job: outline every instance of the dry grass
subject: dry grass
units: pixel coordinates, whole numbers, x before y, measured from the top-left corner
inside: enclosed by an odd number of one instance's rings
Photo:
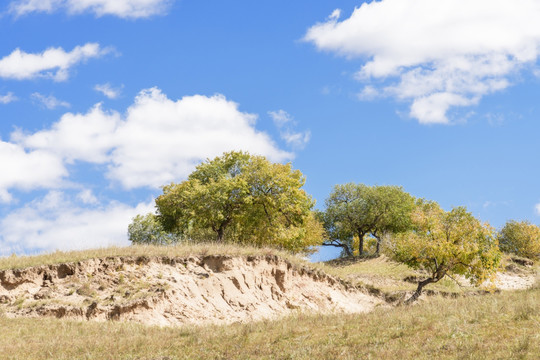
[[[204,255],[225,255],[238,256],[261,255],[277,255],[294,263],[303,264],[308,264],[302,257],[291,255],[290,253],[271,248],[259,248],[227,244],[211,243],[205,243],[203,244],[181,244],[169,246],[142,246],[142,245],[122,247],[112,247],[70,252],[57,251],[51,253],[33,256],[12,256],[0,258],[0,270],[30,267],[35,266],[75,262],[93,258],[101,258],[121,256],[146,256],[150,257],[157,256],[182,257]]]
[[[387,298],[392,298],[404,292],[411,292],[417,287],[414,281],[405,281],[406,278],[421,278],[425,275],[399,263],[395,262],[384,256],[359,259],[346,259],[324,263],[310,263],[300,256],[295,256],[290,253],[272,248],[260,248],[228,244],[208,243],[201,244],[181,244],[170,246],[142,246],[112,247],[78,251],[64,252],[60,251],[34,256],[12,256],[0,258],[0,270],[80,261],[93,258],[101,258],[123,256],[135,257],[142,256],[159,256],[180,257],[214,255],[247,256],[254,255],[277,255],[295,264],[314,268],[349,281],[355,284],[378,290],[387,295]],[[452,279],[446,278],[439,283],[430,285],[426,290],[445,294],[475,292],[477,288],[469,287],[460,287]]]
[[[474,296],[455,299],[434,298],[429,302],[410,307],[379,309],[370,314],[321,316],[301,314],[275,321],[219,326],[170,328],[148,327],[131,323],[103,322],[81,322],[50,319],[0,319],[0,353],[4,359],[235,359],[390,359],[394,358],[407,359],[537,359],[540,352],[540,289],[484,296]]]
[[[371,257],[360,259],[356,258],[350,259],[340,259],[332,261],[319,265],[320,269],[335,276],[340,277],[356,284],[376,289],[387,295],[387,298],[394,298],[405,292],[415,291],[417,285],[417,281],[426,277],[424,273],[415,270],[401,263],[396,262],[383,255],[379,257]],[[446,294],[465,293],[471,291],[476,291],[471,287],[462,287],[458,285],[451,278],[445,278],[438,283],[430,285],[426,290]]]
[[[356,359],[360,358],[445,359],[477,359],[481,358],[512,359],[536,359],[540,353],[540,285],[530,290],[482,296],[466,296],[455,299],[435,297],[411,307],[379,308],[370,314],[329,316],[300,314],[274,321],[218,326],[167,328],[149,327],[133,323],[105,322],[83,322],[45,318],[39,319],[10,319],[0,316],[0,357],[7,359],[247,359]],[[304,260],[273,249],[262,249],[213,244],[163,247],[135,246],[72,252],[61,252],[31,257],[12,257],[0,259],[0,268],[17,268],[114,256],[164,256],[185,257],[191,255],[226,255],[237,256],[260,255],[279,255],[297,264],[308,265]],[[361,283],[372,282],[385,291],[411,289],[416,285],[402,281],[405,277],[418,276],[418,272],[382,257],[355,261],[311,265],[334,275]],[[79,284],[75,290],[84,291],[84,284]],[[449,290],[451,285],[439,284]],[[20,307],[32,305],[21,303]]]

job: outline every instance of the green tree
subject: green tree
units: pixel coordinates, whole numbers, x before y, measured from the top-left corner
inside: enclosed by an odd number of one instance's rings
[[[508,253],[514,253],[514,254],[532,259],[538,259],[540,256],[540,228],[537,226],[527,221],[517,222],[519,221],[509,220],[501,230],[498,237],[501,250]]]
[[[145,215],[137,215],[128,227],[128,236],[130,241],[134,244],[144,244],[163,245],[167,245],[178,241],[178,237],[164,230],[161,224],[157,219],[156,215],[149,213]]]
[[[414,268],[426,270],[428,274],[427,279],[420,281],[415,292],[405,303],[410,303],[415,301],[421,294],[424,287],[429,284],[438,282],[447,275],[458,274],[463,275],[473,283],[478,285],[493,275],[498,268],[501,256],[493,229],[487,224],[483,224],[463,207],[457,207],[448,212],[441,209],[437,203],[421,200],[413,214],[414,229],[407,233],[398,234],[393,237],[395,258]]]
[[[244,152],[230,152],[200,164],[187,180],[179,184],[171,184],[163,188],[163,194],[156,199],[159,220],[166,231],[179,233],[188,238],[193,238],[194,233],[212,232],[217,242],[232,242],[259,245],[272,245],[294,251],[306,251],[310,246],[318,244],[322,241],[322,228],[311,212],[314,205],[313,199],[302,188],[306,180],[300,171],[292,169],[291,164],[271,163],[263,156],[254,156]]]
[[[364,254],[364,237],[369,234],[377,240],[376,253],[379,253],[383,235],[387,233],[398,233],[410,229],[411,225],[410,215],[415,206],[415,199],[400,187],[396,186],[369,186],[362,184],[347,183],[343,185],[336,185],[326,201],[326,211],[321,216],[328,238],[322,245],[341,247],[346,255],[351,256],[354,251],[353,247],[356,237],[358,241],[358,252],[360,256]]]

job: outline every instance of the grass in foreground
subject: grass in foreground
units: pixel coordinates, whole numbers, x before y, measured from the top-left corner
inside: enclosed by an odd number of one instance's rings
[[[532,290],[499,294],[491,296],[474,296],[455,299],[434,298],[429,302],[410,307],[379,309],[370,314],[321,316],[313,315],[298,315],[275,321],[219,326],[172,328],[146,327],[138,324],[109,322],[100,323],[45,319],[12,319],[0,318],[0,354],[6,359],[230,359],[356,359],[360,358],[443,359],[535,359],[540,353],[540,288]]]

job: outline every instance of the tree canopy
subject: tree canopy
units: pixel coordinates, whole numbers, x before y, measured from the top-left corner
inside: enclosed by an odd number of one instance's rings
[[[164,230],[161,224],[158,220],[155,214],[150,213],[145,215],[137,215],[128,227],[128,236],[130,241],[134,244],[168,245],[178,241],[178,237],[171,233]]]
[[[348,183],[343,185],[336,185],[326,201],[326,211],[320,214],[328,237],[323,245],[341,247],[346,255],[352,255],[354,251],[353,246],[355,237],[359,240],[358,251],[360,256],[364,251],[364,237],[369,234],[377,239],[377,253],[379,252],[382,235],[386,233],[397,233],[411,229],[411,213],[415,206],[415,199],[400,187],[396,186],[369,186],[362,184]]]
[[[527,221],[519,221],[509,220],[499,233],[499,239],[500,247],[502,251],[514,254],[532,259],[536,259],[540,258],[540,228],[537,226]]]
[[[464,275],[473,283],[478,285],[495,273],[499,265],[501,255],[495,233],[489,225],[483,224],[463,207],[457,207],[448,212],[441,209],[437,203],[428,201],[420,200],[412,216],[414,230],[393,236],[394,250],[396,259],[414,268],[426,270],[428,274],[428,278],[419,282],[417,290],[407,302],[413,302],[419,297],[424,286],[439,281],[447,275],[456,274]]]
[[[163,188],[163,194],[156,199],[159,221],[167,232],[174,232],[191,239],[199,237],[201,233],[206,234],[212,233],[216,241],[278,246],[295,252],[307,250],[310,246],[321,244],[323,229],[311,211],[315,202],[302,188],[306,180],[299,170],[293,170],[290,164],[271,163],[265,157],[251,155],[244,152],[229,152],[221,156],[198,165],[185,182],[177,184],[173,183]]]

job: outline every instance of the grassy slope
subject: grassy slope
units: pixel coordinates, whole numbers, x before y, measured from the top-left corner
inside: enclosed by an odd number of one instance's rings
[[[478,359],[482,358],[499,359],[535,359],[540,353],[540,288],[530,290],[485,296],[463,297],[457,299],[435,298],[429,302],[406,308],[379,309],[370,314],[321,316],[300,315],[274,321],[226,326],[171,328],[146,327],[136,324],[109,322],[102,323],[65,321],[53,319],[0,319],[0,354],[7,359],[193,359],[260,359],[356,359],[361,358],[444,359],[449,358]]]
[[[147,327],[136,324],[108,322],[104,323],[84,322],[50,319],[7,319],[0,316],[0,357],[10,359],[98,359],[117,358],[121,359],[246,358],[342,359],[371,358],[535,358],[540,352],[540,289],[484,296],[471,296],[454,299],[433,298],[416,306],[377,310],[371,314],[322,316],[312,315],[300,315],[275,321],[225,326],[170,328]],[[240,248],[232,246],[202,245],[196,246],[114,248],[68,253],[59,252],[35,257],[12,257],[0,259],[0,268],[17,268],[36,265],[77,261],[94,257],[121,256],[179,256],[220,254],[233,255],[280,255],[295,263],[306,265],[303,260],[271,249]],[[417,272],[383,258],[315,265],[320,269],[360,284],[369,284],[386,292],[410,290],[415,286],[402,280],[408,276],[418,276]],[[437,285],[441,291],[464,291],[451,282]]]
[[[34,256],[12,256],[0,258],[0,270],[7,269],[22,268],[34,266],[75,262],[93,258],[101,258],[121,256],[150,256],[187,257],[191,255],[225,255],[238,256],[261,255],[277,255],[295,263],[308,264],[308,262],[299,257],[290,254],[290,253],[270,248],[259,248],[244,246],[239,246],[224,244],[207,243],[203,244],[186,245],[182,244],[172,246],[146,246],[140,245],[136,246],[103,248],[79,251],[72,251],[68,252],[58,251],[46,254]]]

